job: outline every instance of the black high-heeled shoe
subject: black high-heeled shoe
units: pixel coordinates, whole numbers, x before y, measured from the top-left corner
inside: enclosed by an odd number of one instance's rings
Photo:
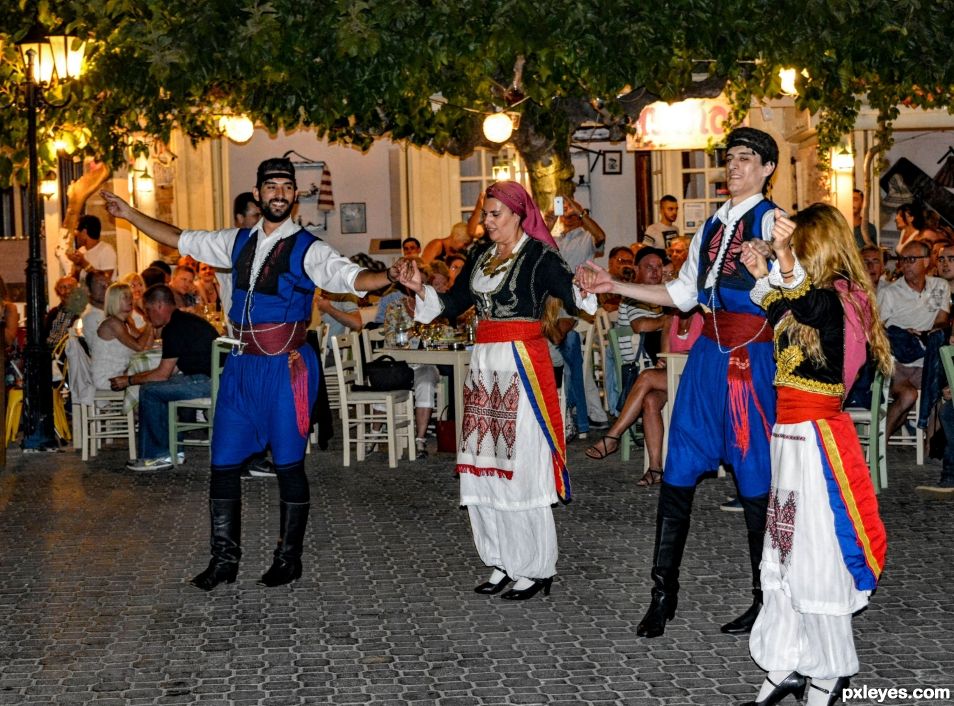
[[[767,677],[765,679],[774,686],[773,690],[761,701],[750,701],[742,706],[773,706],[781,701],[790,694],[794,695],[796,699],[801,700],[804,694],[806,688],[807,682],[806,678],[797,672],[793,672],[776,684]]]
[[[843,691],[849,686],[850,682],[849,677],[839,677],[830,691],[813,683],[809,686],[819,691],[829,694],[829,698],[825,706],[832,706],[837,703],[842,702]]]
[[[504,577],[497,583],[493,583],[489,581],[481,584],[474,588],[475,593],[488,595],[498,593],[510,583],[514,580],[504,573]],[[501,571],[504,571],[498,567],[494,567]]]
[[[510,589],[501,596],[502,599],[511,600],[528,600],[538,593],[542,589],[545,596],[549,596],[553,580],[552,576],[544,579],[532,579],[533,583],[530,587],[522,590]]]

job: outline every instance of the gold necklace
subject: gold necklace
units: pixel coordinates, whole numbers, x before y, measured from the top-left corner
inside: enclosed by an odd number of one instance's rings
[[[508,257],[502,258],[496,254],[488,259],[486,263],[482,267],[482,271],[486,276],[491,278],[499,274],[507,269],[512,261],[517,255],[517,251],[513,251]]]

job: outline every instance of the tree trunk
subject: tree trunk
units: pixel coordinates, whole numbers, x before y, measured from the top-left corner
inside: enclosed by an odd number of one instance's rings
[[[552,209],[553,198],[558,195],[568,196],[572,197],[575,191],[574,170],[569,151],[552,148],[548,151],[543,153],[535,152],[528,154],[521,152],[521,156],[528,171],[532,195],[543,213]]]

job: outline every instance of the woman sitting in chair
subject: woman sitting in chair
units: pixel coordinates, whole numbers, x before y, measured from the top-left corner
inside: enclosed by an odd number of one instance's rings
[[[130,285],[123,283],[113,283],[107,290],[104,308],[106,316],[97,331],[97,335],[88,337],[92,363],[91,369],[94,387],[98,390],[111,390],[110,379],[125,373],[133,354],[147,349],[154,344],[154,328],[147,322],[140,331],[132,322],[133,300]]]
[[[631,388],[616,421],[599,441],[585,450],[586,457],[599,461],[619,450],[621,438],[639,418],[643,418],[643,430],[648,456],[647,469],[637,485],[645,487],[661,483],[663,475],[662,450],[664,433],[662,411],[668,400],[666,361],[661,359],[654,368],[642,371]],[[664,326],[662,352],[685,353],[689,350],[702,331],[702,317],[696,309],[693,313],[683,316],[670,316]]]

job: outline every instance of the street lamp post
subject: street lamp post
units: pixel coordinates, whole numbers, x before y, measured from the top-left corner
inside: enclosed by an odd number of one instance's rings
[[[39,188],[39,163],[37,139],[37,116],[40,106],[61,107],[66,104],[53,105],[46,101],[42,94],[44,86],[50,85],[55,77],[61,81],[77,77],[80,72],[85,44],[66,36],[42,37],[32,31],[19,45],[25,71],[24,95],[27,113],[27,135],[29,166],[27,215],[29,224],[28,239],[29,247],[26,271],[27,290],[26,294],[27,340],[24,352],[24,401],[23,418],[24,436],[23,447],[27,450],[42,450],[55,448],[52,397],[53,393],[51,355],[44,336],[43,323],[46,307],[45,267],[41,249],[41,235],[40,220],[42,212]]]

